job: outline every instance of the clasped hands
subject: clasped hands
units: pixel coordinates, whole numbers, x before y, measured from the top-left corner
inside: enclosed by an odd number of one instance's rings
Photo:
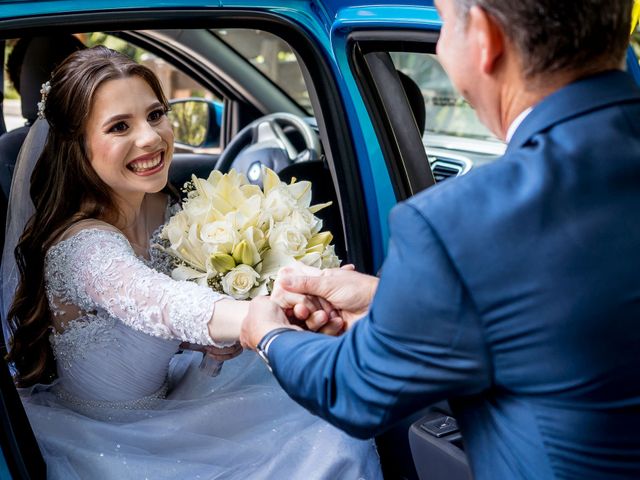
[[[303,330],[304,329],[332,335],[340,334],[349,328],[359,319],[366,314],[378,284],[378,278],[356,272],[351,264],[338,269],[330,269],[322,270],[296,262],[295,264],[282,268],[279,272],[270,297],[258,297],[252,300],[242,326],[240,338],[243,347],[254,349],[267,332],[277,328],[286,327]]]

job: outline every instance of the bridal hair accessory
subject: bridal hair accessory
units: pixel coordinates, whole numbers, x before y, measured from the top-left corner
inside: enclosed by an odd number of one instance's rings
[[[38,114],[38,118],[43,119],[45,118],[45,113],[46,100],[49,93],[51,89],[50,81],[46,81],[48,82],[43,83],[40,90],[41,96],[41,101],[37,103]]]

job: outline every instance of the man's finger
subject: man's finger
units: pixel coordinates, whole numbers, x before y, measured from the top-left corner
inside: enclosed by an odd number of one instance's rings
[[[282,287],[290,292],[313,295],[320,297],[326,297],[327,295],[323,295],[324,291],[323,287],[322,276],[317,276],[295,275],[293,276],[286,276],[281,279],[281,283]]]

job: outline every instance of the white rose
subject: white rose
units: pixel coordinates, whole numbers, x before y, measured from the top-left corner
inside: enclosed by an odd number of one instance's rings
[[[275,226],[270,233],[269,238],[269,245],[274,250],[288,255],[295,256],[303,255],[308,241],[304,233],[295,228],[292,224],[284,223]]]
[[[189,200],[183,207],[183,211],[187,216],[190,224],[196,224],[194,223],[203,224],[209,222],[214,215],[212,211],[211,204],[205,197],[197,197]]]
[[[259,279],[259,275],[251,266],[242,264],[237,266],[226,274],[221,280],[221,284],[224,292],[237,300],[243,300],[249,298],[251,290],[257,285]]]
[[[267,195],[262,205],[263,210],[266,215],[272,218],[276,221],[281,221],[289,215],[296,206],[296,201],[288,192],[285,186],[273,188]]]
[[[239,240],[239,235],[232,224],[226,221],[217,221],[203,225],[200,231],[200,240],[206,244],[215,247],[215,251],[225,253],[231,253],[235,245]]]
[[[326,247],[321,256],[321,269],[332,268],[338,268],[340,265],[340,260],[335,253],[335,248],[332,244]]]
[[[314,234],[320,231],[322,227],[322,220],[317,217],[308,211],[308,209],[295,209],[287,220],[286,222],[294,226],[297,230],[306,232],[306,236],[309,238]]]
[[[189,226],[185,212],[179,212],[173,216],[167,224],[163,227],[162,234],[162,238],[167,239],[173,245],[178,245],[182,239],[188,235]]]

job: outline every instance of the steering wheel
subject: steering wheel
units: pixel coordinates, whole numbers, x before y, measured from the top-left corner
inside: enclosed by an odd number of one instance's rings
[[[232,168],[245,174],[251,183],[262,186],[262,166],[266,166],[276,172],[293,163],[319,159],[321,148],[318,136],[312,128],[301,118],[292,114],[281,112],[267,115],[255,120],[242,129],[230,142],[218,159],[215,168],[226,174]],[[292,126],[300,133],[304,141],[305,148],[300,152],[292,145],[282,129],[281,124]]]

